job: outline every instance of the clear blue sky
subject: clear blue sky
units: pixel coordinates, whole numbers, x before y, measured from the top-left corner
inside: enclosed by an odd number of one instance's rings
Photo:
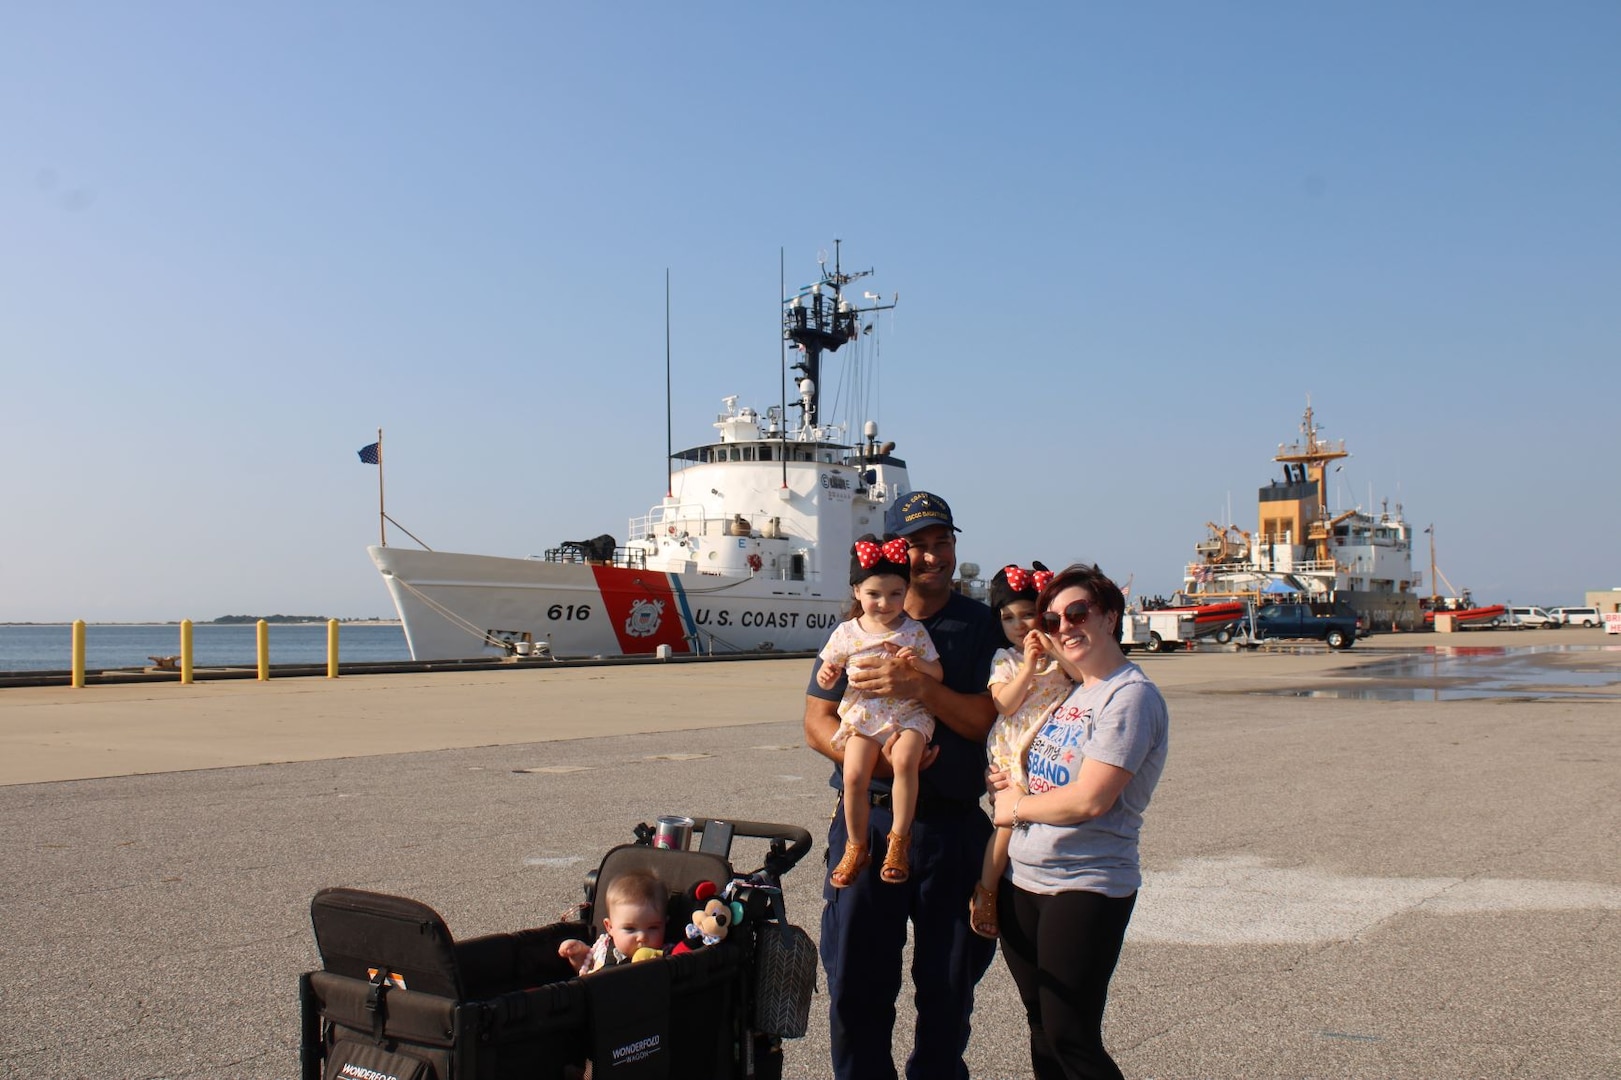
[[[106,3],[10,4],[0,22],[0,445],[6,492],[0,528],[0,620],[207,619],[226,613],[388,614],[393,609],[363,547],[377,539],[376,472],[354,454],[385,428],[389,512],[436,549],[518,555],[625,526],[664,493],[664,276],[672,275],[675,443],[702,442],[725,394],[762,408],[777,399],[779,251],[792,284],[814,276],[817,252],[842,237],[847,264],[878,271],[866,286],[902,298],[884,332],[878,420],[921,486],[947,496],[964,528],[961,557],[986,565],[1093,558],[1140,593],[1169,592],[1209,520],[1254,527],[1255,496],[1310,396],[1326,434],[1350,444],[1330,505],[1400,503],[1418,528],[1435,523],[1441,570],[1485,600],[1573,604],[1585,589],[1621,585],[1621,363],[1621,6],[1612,2],[984,4]]]

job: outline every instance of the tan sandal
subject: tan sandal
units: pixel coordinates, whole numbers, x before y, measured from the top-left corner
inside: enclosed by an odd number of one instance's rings
[[[909,853],[910,835],[901,835],[891,832],[888,836],[888,847],[880,876],[885,883],[896,884],[907,882],[910,875]]]
[[[993,940],[999,938],[999,927],[997,909],[997,893],[977,882],[970,906],[970,923],[972,931],[982,937]]]
[[[856,881],[859,875],[871,862],[871,855],[867,844],[849,841],[840,861],[830,874],[829,881],[833,888],[840,889],[847,888]]]

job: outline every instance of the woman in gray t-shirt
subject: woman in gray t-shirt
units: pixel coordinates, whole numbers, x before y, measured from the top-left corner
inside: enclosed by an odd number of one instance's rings
[[[1169,717],[1161,693],[1119,647],[1125,598],[1118,586],[1094,566],[1074,565],[1057,575],[1037,598],[1044,629],[1052,643],[1052,651],[1080,685],[1044,720],[1027,754],[1028,790],[1013,784],[1005,772],[992,773],[996,825],[1012,827],[1009,872],[998,891],[1003,954],[1027,1012],[1036,1080],[1122,1076],[1102,1044],[1101,1028],[1108,987],[1141,883],[1137,842],[1143,815],[1165,763]]]

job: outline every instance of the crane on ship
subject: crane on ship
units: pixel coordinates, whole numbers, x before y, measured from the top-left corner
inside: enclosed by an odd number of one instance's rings
[[[1196,553],[1203,557],[1205,564],[1213,564],[1245,561],[1249,554],[1251,534],[1235,525],[1220,526],[1208,520],[1206,525],[1211,535],[1195,546]]]
[[[1424,530],[1429,536],[1431,582],[1432,588],[1430,599],[1430,607],[1431,611],[1475,609],[1474,601],[1468,589],[1458,590],[1439,568],[1436,561],[1434,524]],[[1442,597],[1437,590],[1437,582],[1444,582],[1449,592],[1448,596]]]

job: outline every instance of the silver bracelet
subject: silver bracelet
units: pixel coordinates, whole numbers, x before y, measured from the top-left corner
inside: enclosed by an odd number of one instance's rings
[[[1011,827],[1015,829],[1020,829],[1027,828],[1030,822],[1022,820],[1019,815],[1019,808],[1024,798],[1028,797],[1028,793],[1022,795],[1015,801],[1012,812]]]

